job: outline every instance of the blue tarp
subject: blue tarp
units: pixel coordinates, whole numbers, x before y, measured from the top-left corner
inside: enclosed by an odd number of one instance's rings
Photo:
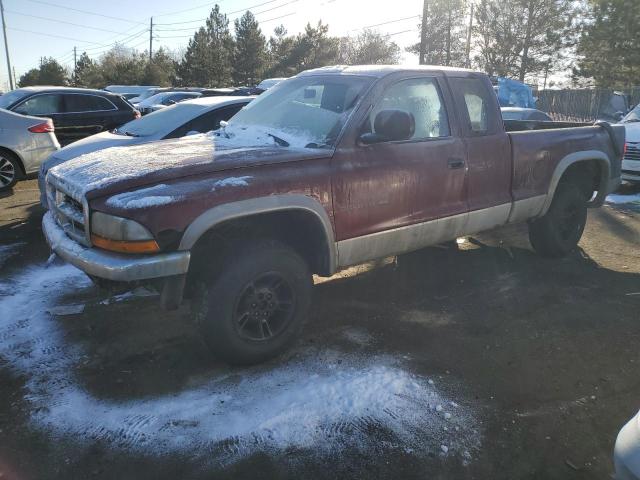
[[[508,78],[498,77],[498,84],[497,95],[501,107],[511,107],[536,108],[536,100],[533,96],[532,89],[528,86],[518,81],[509,79]]]

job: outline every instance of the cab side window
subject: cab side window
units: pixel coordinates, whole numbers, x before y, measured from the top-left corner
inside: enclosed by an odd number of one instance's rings
[[[56,94],[44,94],[42,95],[36,95],[26,100],[14,109],[15,112],[27,115],[46,115],[60,113],[62,110],[61,96]]]
[[[484,83],[481,79],[470,77],[472,78],[456,78],[450,79],[454,89],[464,99],[463,108],[469,131],[475,136],[490,135],[495,133],[495,117],[497,109],[495,94],[491,91],[487,89]]]
[[[411,114],[415,121],[415,134],[408,140],[418,140],[450,136],[447,113],[435,78],[424,78],[406,79],[396,83],[387,88],[382,97],[381,101],[374,107],[369,120],[369,125],[372,132],[376,115],[383,110],[400,110]]]

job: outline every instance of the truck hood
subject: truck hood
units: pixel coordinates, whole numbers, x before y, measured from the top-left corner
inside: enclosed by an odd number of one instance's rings
[[[68,193],[79,201],[84,197],[89,199],[135,189],[144,186],[194,175],[198,175],[253,166],[320,158],[329,158],[334,153],[332,149],[289,147],[278,146],[272,138],[255,140],[258,145],[252,145],[250,141],[243,145],[215,136],[211,133],[124,147],[114,147],[85,154],[52,168],[49,172],[47,178],[51,178]]]

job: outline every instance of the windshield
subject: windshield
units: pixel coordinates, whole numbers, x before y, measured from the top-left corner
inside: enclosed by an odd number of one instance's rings
[[[0,107],[5,109],[30,93],[24,90],[17,89],[19,90],[14,90],[6,93],[0,96]]]
[[[635,108],[628,113],[621,121],[621,123],[625,123],[640,122],[640,104],[638,104]]]
[[[234,127],[244,128],[251,127],[275,136],[298,137],[303,145],[326,146],[333,146],[349,115],[373,79],[364,77],[330,75],[332,76],[306,76],[281,82],[255,100],[233,117],[229,124],[229,131],[233,131]]]
[[[524,118],[524,112],[520,111],[502,111],[502,116],[504,120],[520,120]]]
[[[207,109],[206,105],[193,104],[187,103],[180,103],[157,111],[149,114],[139,119],[133,120],[114,130],[113,133],[138,137],[146,137],[151,136],[177,128],[194,118]]]
[[[140,102],[139,106],[143,107],[150,106],[162,103],[163,99],[170,93],[162,92],[164,93],[158,93],[149,97],[145,100]]]

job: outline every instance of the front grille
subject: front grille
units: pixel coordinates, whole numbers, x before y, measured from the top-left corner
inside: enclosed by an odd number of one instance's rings
[[[90,235],[87,226],[88,212],[83,203],[79,201],[54,182],[47,178],[47,194],[48,204],[53,215],[56,221],[70,238],[79,243],[86,246],[91,246]]]
[[[626,152],[624,156],[624,160],[640,161],[640,143],[627,143],[627,145]]]

